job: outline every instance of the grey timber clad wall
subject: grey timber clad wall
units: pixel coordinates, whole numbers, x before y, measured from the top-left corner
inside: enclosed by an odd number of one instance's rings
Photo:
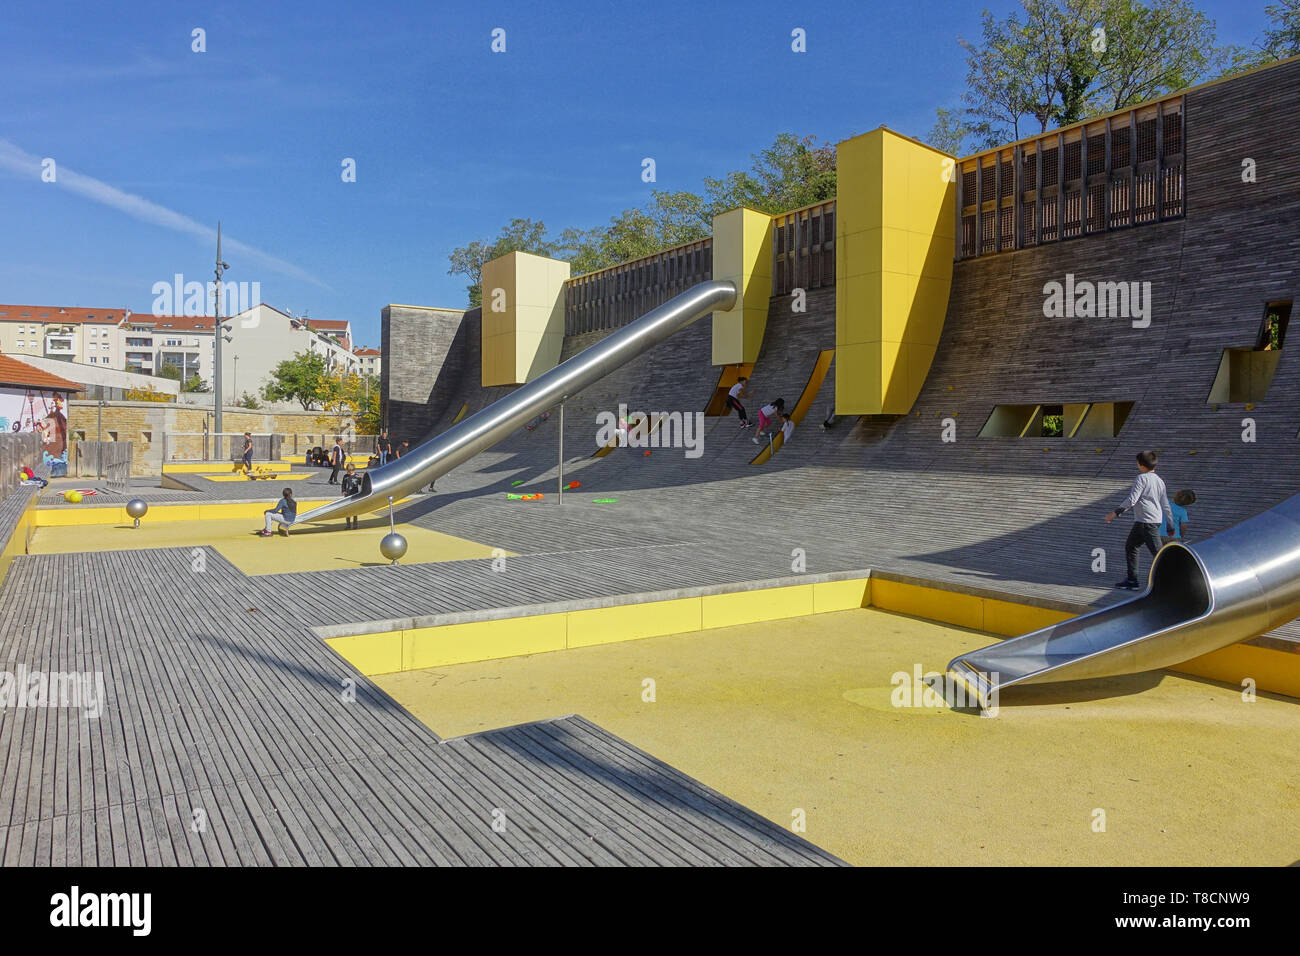
[[[392,434],[415,442],[427,435],[460,382],[468,353],[468,326],[477,326],[480,313],[390,305],[382,311],[382,339],[383,359],[381,383],[386,423]]]
[[[1134,453],[1146,447],[1162,452],[1160,470],[1171,489],[1190,486],[1197,490],[1201,533],[1235,522],[1295,492],[1300,482],[1300,333],[1290,332],[1267,398],[1251,410],[1241,403],[1212,406],[1206,401],[1225,347],[1253,345],[1269,300],[1300,299],[1300,156],[1285,138],[1271,134],[1277,117],[1300,115],[1300,62],[1293,62],[1186,95],[1187,218],[957,262],[945,328],[932,370],[911,415],[895,420],[864,420],[834,458],[838,463],[971,473],[986,471],[1126,480],[1134,474]],[[1132,414],[1117,439],[1028,439],[976,437],[995,404],[1135,401]],[[1126,318],[1044,318],[1044,283],[1064,280],[1068,272],[1078,279],[1152,283],[1151,326],[1136,330]],[[957,419],[957,443],[940,442],[940,422],[949,414]],[[1258,182],[1241,182],[1244,158],[1257,161]],[[1257,442],[1241,441],[1245,417],[1256,422]],[[1056,503],[1043,502],[1044,513],[1057,510]]]

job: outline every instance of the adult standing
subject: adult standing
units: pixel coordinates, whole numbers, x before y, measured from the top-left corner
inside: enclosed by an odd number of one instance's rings
[[[338,483],[338,476],[340,471],[345,463],[346,453],[341,442],[341,437],[336,437],[336,441],[330,452],[330,462],[332,469],[328,483],[332,485]]]

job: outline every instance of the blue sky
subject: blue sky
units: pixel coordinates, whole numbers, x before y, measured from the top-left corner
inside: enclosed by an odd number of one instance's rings
[[[513,215],[542,219],[552,231],[599,225],[657,189],[700,189],[702,177],[749,165],[749,156],[786,130],[834,141],[883,125],[914,136],[930,129],[935,107],[957,103],[965,70],[957,36],[978,36],[980,10],[1009,11],[1011,2],[789,3],[674,2],[634,3],[184,3],[147,1],[122,4],[23,4],[8,11],[0,47],[0,302],[151,309],[155,281],[210,279],[215,249],[206,232],[222,219],[230,281],[258,281],[267,303],[318,318],[349,318],[361,343],[378,345],[381,307],[389,302],[463,307],[464,279],[446,274],[448,251],[475,238],[491,238]],[[1263,31],[1265,0],[1201,0],[1201,8],[1217,21],[1220,42],[1249,43]],[[790,52],[790,33],[796,26],[807,30],[807,54]],[[641,159],[655,158],[658,183],[641,182]],[[41,182],[39,161],[54,158],[59,181]],[[344,157],[356,159],[357,182],[344,184],[340,175]],[[506,29],[506,54],[491,53],[491,30]],[[191,30],[205,29],[207,52],[191,52]]]

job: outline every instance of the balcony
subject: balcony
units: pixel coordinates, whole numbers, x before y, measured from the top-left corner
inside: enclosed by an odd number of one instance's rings
[[[45,346],[44,350],[46,355],[63,355],[70,356],[75,354],[75,337],[71,335],[50,334],[45,336]]]

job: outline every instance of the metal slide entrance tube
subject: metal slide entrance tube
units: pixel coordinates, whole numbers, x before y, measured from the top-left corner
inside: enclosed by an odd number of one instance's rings
[[[389,495],[399,498],[415,491],[492,446],[535,416],[552,408],[707,314],[732,308],[737,298],[736,286],[727,280],[711,280],[697,285],[652,310],[621,329],[440,434],[418,445],[405,457],[365,472],[360,493],[325,504],[299,517],[300,522],[316,522],[362,514],[379,508]]]
[[[1125,675],[1168,667],[1269,631],[1300,616],[1300,494],[1196,544],[1170,543],[1153,559],[1147,590],[1135,598],[954,658],[947,671],[979,695],[981,705],[988,706],[989,694],[1015,684],[1046,683]]]

